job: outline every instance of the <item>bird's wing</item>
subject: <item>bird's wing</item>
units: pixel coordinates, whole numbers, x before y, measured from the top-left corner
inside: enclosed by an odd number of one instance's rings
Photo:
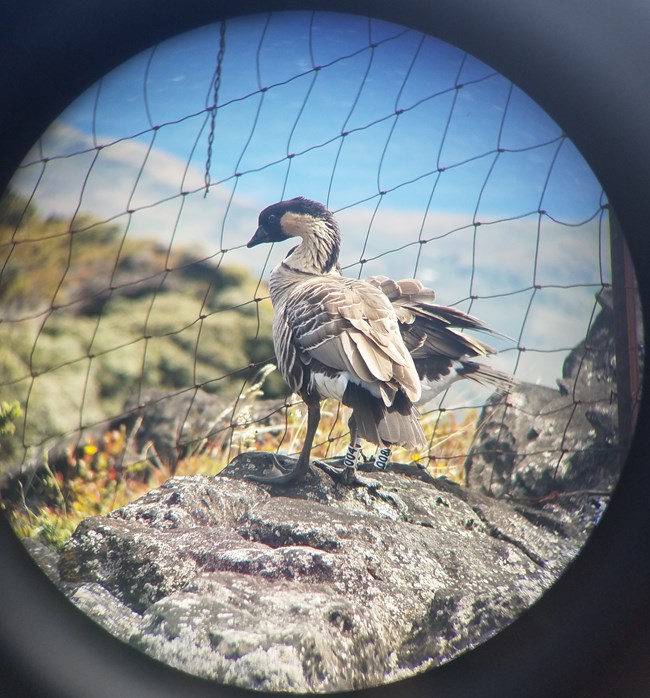
[[[362,382],[383,386],[382,395],[388,404],[399,387],[413,402],[418,399],[420,392],[419,380],[411,357],[400,335],[394,310],[384,293],[373,285],[332,275],[307,281],[297,286],[287,299],[285,310],[286,319],[293,341],[305,363],[315,359],[325,367],[348,372]]]
[[[407,279],[396,281],[383,276],[370,277],[367,281],[383,292],[391,303],[395,311],[404,341],[414,359],[433,358],[437,360],[450,359],[454,360],[466,357],[484,356],[495,353],[494,349],[487,344],[461,331],[467,329],[493,333],[487,325],[480,320],[456,308],[435,304],[435,292],[423,286],[421,282],[415,279]]]

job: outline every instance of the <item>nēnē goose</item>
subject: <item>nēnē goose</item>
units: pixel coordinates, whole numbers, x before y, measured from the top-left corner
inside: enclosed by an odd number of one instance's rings
[[[381,446],[379,468],[385,464],[392,445],[415,449],[425,444],[415,405],[429,399],[457,379],[463,377],[505,388],[510,386],[510,377],[468,359],[494,352],[488,345],[454,330],[467,328],[490,331],[482,322],[458,310],[434,304],[435,293],[416,280],[394,281],[382,276],[359,280],[342,277],[339,268],[340,233],[334,217],[322,204],[300,197],[271,205],[260,212],[258,229],[247,247],[294,238],[302,240],[270,274],[269,289],[274,310],[273,337],[279,371],[291,389],[300,394],[308,408],[307,433],[297,462],[281,476],[252,478],[258,481],[282,484],[304,476],[309,467],[311,448],[320,418],[320,400],[332,397],[353,409],[349,422],[351,442],[341,470],[317,461],[317,465],[347,484],[356,481],[356,466],[361,450],[360,438]]]

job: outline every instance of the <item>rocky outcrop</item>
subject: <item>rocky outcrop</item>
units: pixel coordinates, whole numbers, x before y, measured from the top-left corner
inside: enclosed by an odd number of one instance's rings
[[[614,337],[611,293],[603,291],[598,298],[601,310],[592,323],[588,336],[567,355],[557,390],[523,382],[516,390],[505,397],[495,394],[483,408],[476,437],[465,465],[468,487],[496,497],[535,498],[562,495],[578,491],[610,492],[618,479],[622,462],[618,438]]]
[[[175,667],[212,680],[265,691],[328,692],[383,684],[447,661],[488,638],[517,618],[555,581],[580,548],[599,515],[604,501],[588,497],[576,499],[571,513],[551,503],[535,508],[511,505],[465,489],[445,479],[436,479],[412,466],[395,466],[391,471],[366,474],[367,486],[349,488],[337,485],[319,471],[311,473],[306,481],[279,489],[242,479],[273,464],[271,454],[252,453],[239,456],[220,477],[177,477],[130,505],[104,516],[84,520],[57,560],[34,542],[30,549],[74,603],[118,638]]]

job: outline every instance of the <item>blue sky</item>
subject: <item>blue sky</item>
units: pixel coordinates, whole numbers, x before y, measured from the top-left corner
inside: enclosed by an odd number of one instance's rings
[[[488,66],[441,41],[392,24],[347,15],[295,12],[228,20],[208,195],[203,197],[212,84],[219,44],[219,25],[207,26],[153,47],[111,72],[77,99],[41,138],[15,177],[14,187],[33,198],[43,212],[72,217],[77,209],[123,224],[130,218],[129,233],[196,248],[205,256],[228,250],[223,260],[247,266],[255,274],[264,274],[287,250],[250,251],[241,249],[255,230],[258,210],[279,199],[302,195],[325,202],[337,213],[344,234],[342,260],[350,275],[385,273],[397,277],[416,275],[437,290],[439,301],[470,310],[532,350],[521,355],[518,370],[525,379],[553,385],[567,350],[585,336],[600,279],[609,280],[607,224],[601,212],[602,190],[585,161],[556,125],[531,99]],[[512,342],[497,340],[502,367],[511,369],[518,358]]]
[[[329,205],[337,209],[431,172],[437,167],[451,168],[500,147],[509,151],[500,158],[482,202],[484,211],[498,216],[516,200],[535,209],[562,132],[531,100],[488,67],[445,43],[387,23],[327,13],[284,13],[229,21],[223,67],[212,178],[218,181],[283,160],[266,174],[272,190],[287,167],[286,156],[319,146],[316,158],[305,154],[294,161],[287,187],[311,190],[314,197],[326,198],[336,155],[338,159]],[[126,137],[148,145],[152,126],[159,126],[155,147],[187,163],[192,145],[199,141],[190,163],[200,171],[204,167],[207,135],[205,108],[212,98],[211,84],[219,38],[217,24],[168,41],[130,60],[87,91],[60,118],[101,145]],[[601,187],[570,143],[565,142],[547,187],[559,219],[581,219],[590,215]],[[476,189],[482,186],[493,159],[488,156],[462,168],[463,187],[449,175],[440,196],[445,211],[465,210],[476,201]],[[415,208],[430,191],[429,181],[390,201],[394,208]],[[66,151],[65,144],[56,139],[44,153],[50,156]],[[351,131],[341,150],[340,133]]]

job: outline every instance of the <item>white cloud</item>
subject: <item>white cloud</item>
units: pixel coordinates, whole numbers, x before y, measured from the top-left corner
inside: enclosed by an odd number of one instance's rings
[[[204,175],[195,167],[166,152],[150,146],[148,137],[124,140],[96,149],[91,137],[61,122],[55,122],[25,159],[25,165],[18,170],[10,185],[24,196],[29,197],[34,193],[33,202],[44,215],[71,219],[77,210],[99,219],[126,225],[131,211],[130,234],[169,240],[174,232],[176,244],[202,247],[213,251],[220,238],[223,216],[229,206],[227,241],[229,245],[245,243],[252,234],[257,215],[263,202],[236,195],[231,202],[231,192],[225,186],[213,186],[204,199]]]

